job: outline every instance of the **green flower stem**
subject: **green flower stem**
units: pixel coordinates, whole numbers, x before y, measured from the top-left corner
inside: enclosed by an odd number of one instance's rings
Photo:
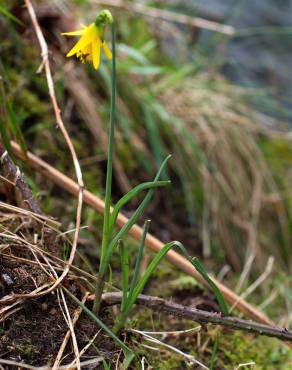
[[[95,315],[98,315],[100,308],[101,303],[101,299],[105,284],[105,275],[99,273],[97,282],[95,288],[95,298],[92,310]]]
[[[109,241],[111,236],[110,233],[110,209],[111,203],[112,181],[112,169],[113,153],[114,143],[115,121],[116,92],[116,62],[115,39],[115,28],[114,21],[111,25],[112,51],[112,75],[111,98],[109,130],[108,154],[107,165],[106,181],[105,196],[105,205],[104,214],[103,231],[100,263],[102,264],[105,257]],[[104,274],[99,275],[99,280],[96,287],[96,295],[94,304],[93,311],[96,315],[99,312],[101,296],[104,284]]]

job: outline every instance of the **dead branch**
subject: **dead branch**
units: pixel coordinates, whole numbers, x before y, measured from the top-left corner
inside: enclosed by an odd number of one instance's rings
[[[183,305],[168,301],[162,298],[144,295],[139,295],[136,301],[136,303],[147,307],[156,311],[164,311],[175,316],[179,316],[193,320],[201,324],[206,324],[210,323],[216,325],[218,325],[236,330],[241,330],[260,335],[264,335],[277,338],[286,341],[292,342],[292,331],[290,331],[285,328],[279,328],[274,326],[257,323],[250,320],[245,320],[229,316],[224,316],[220,313],[203,311],[192,307],[183,306]],[[121,302],[122,298],[122,292],[114,292],[112,293],[104,293],[102,296],[102,301],[107,305],[114,305]]]
[[[78,196],[78,184],[68,177],[47,163],[30,152],[27,152],[27,163],[48,178],[74,196]],[[237,304],[237,309],[248,317],[258,322],[269,325],[273,325],[272,321],[256,308],[251,305],[227,287],[213,277],[213,280],[220,290],[227,302],[232,305],[236,302]],[[209,289],[208,283],[207,285],[206,282],[193,266],[183,256],[172,250],[167,253],[166,258],[176,266],[191,276],[192,276],[199,282]],[[84,192],[84,199],[85,203],[96,209],[99,213],[103,214],[104,208],[104,202],[99,198],[86,190]],[[145,242],[145,245],[154,252],[160,251],[165,244],[148,232]],[[141,239],[143,231],[138,225],[134,225],[130,230],[129,233],[134,239],[139,241]],[[16,156],[23,160],[26,160],[18,144],[11,142],[13,150]],[[128,218],[121,213],[120,213],[117,220],[117,226],[120,228],[128,222]]]

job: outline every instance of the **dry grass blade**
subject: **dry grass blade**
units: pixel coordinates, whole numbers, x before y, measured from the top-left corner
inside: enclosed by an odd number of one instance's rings
[[[94,342],[98,335],[100,334],[101,330],[102,329],[100,329],[87,344],[80,352],[80,357],[84,356],[83,355],[87,350]],[[70,369],[74,367],[76,360],[77,359],[73,360],[68,366],[67,369]]]
[[[53,227],[58,228],[59,228],[61,224],[57,221],[44,215],[40,214],[21,208],[5,203],[1,201],[0,202],[0,208],[5,210],[14,212],[20,215],[23,215],[28,216],[32,218],[38,222],[42,224],[46,224]]]
[[[258,277],[256,281],[247,288],[240,296],[240,297],[245,299],[249,295],[257,289],[267,278],[271,273],[273,268],[274,261],[274,257],[270,256],[272,257],[269,257],[265,271]],[[236,301],[231,308],[230,311],[231,312],[233,311],[237,304]]]
[[[77,341],[74,328],[74,324],[71,318],[66,300],[62,289],[58,289],[57,292],[61,294],[62,299],[63,307],[64,305],[65,312],[63,312],[65,321],[67,322],[72,340],[74,353],[75,355],[76,366],[78,370],[81,370],[80,361],[80,355]],[[60,302],[60,307],[62,310],[61,304]]]
[[[202,224],[197,228],[203,230],[204,254],[210,256],[212,244],[212,252],[222,246],[225,250],[226,259],[238,273],[242,271],[242,260],[246,261],[242,277],[238,284],[240,289],[242,282],[246,281],[251,271],[262,271],[265,267],[265,255],[274,255],[276,263],[281,268],[287,268],[288,263],[289,225],[289,209],[267,163],[265,155],[261,149],[262,138],[273,143],[274,136],[262,129],[255,112],[245,103],[249,92],[230,84],[218,76],[212,79],[208,76],[199,75],[195,78],[189,77],[167,88],[163,86],[163,79],[156,89],[160,94],[161,104],[168,114],[170,120],[161,123],[161,128],[177,132],[173,144],[174,165],[184,163],[181,179],[182,183],[189,183],[189,193],[193,196],[197,195],[198,199],[189,212],[192,217],[202,217]],[[202,210],[194,211],[195,207],[200,208],[199,198],[203,195]],[[275,236],[278,231],[281,237]]]
[[[56,370],[59,369],[59,365],[60,365],[63,354],[71,334],[71,330],[69,329],[66,334],[63,341],[61,346],[59,350],[52,368],[52,370]],[[73,315],[72,321],[73,327],[76,324],[82,312],[82,308],[80,307],[78,307],[75,311]],[[83,305],[85,303],[88,295],[87,293],[83,298],[82,301]],[[81,353],[80,351],[80,355],[81,357]]]
[[[176,353],[184,357],[187,361],[190,367],[191,366],[195,364],[198,365],[203,368],[209,370],[209,368],[197,360],[196,360],[194,356],[187,354],[180,350],[175,347],[161,341],[145,333],[145,332],[134,329],[131,329],[131,332],[138,334],[139,334],[143,337],[148,341],[157,345],[167,348],[167,349]]]
[[[13,306],[18,305],[16,304],[22,303],[17,301],[18,302],[15,302],[11,305],[10,306],[6,306],[2,309],[0,311],[0,323],[5,321],[8,317],[12,315],[21,309],[23,308],[21,307],[17,307],[13,308]]]

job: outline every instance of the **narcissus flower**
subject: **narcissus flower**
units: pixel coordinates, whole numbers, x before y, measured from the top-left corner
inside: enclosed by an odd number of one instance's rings
[[[113,19],[110,12],[107,10],[102,10],[97,17],[94,23],[90,24],[89,26],[81,25],[83,29],[75,31],[62,33],[62,35],[71,36],[81,36],[80,40],[79,40],[67,54],[66,56],[70,57],[76,54],[77,58],[83,63],[88,62],[92,62],[95,69],[98,69],[100,62],[100,51],[102,47],[108,59],[112,59],[112,53],[104,39],[105,26],[108,22],[112,23]]]

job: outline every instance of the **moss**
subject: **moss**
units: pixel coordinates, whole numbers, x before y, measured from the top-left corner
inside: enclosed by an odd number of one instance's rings
[[[29,343],[18,344],[14,346],[14,349],[18,352],[26,357],[26,358],[31,359],[35,358],[39,353],[39,352],[38,348],[34,345],[28,342]]]
[[[254,362],[256,370],[287,370],[291,368],[292,364],[292,350],[279,340],[262,336],[258,337],[239,331],[231,331],[210,325],[202,330],[199,335],[195,332],[185,333],[175,336],[168,336],[164,338],[157,336],[157,338],[187,354],[192,355],[198,360],[207,366],[210,365],[212,351],[216,337],[219,333],[220,336],[214,369],[233,370],[241,364],[245,363]],[[138,328],[142,330],[165,331],[185,330],[196,326],[195,322],[188,320],[180,319],[163,313],[159,314],[147,309],[138,308],[134,313],[130,326]],[[187,366],[182,356],[175,353],[163,347],[159,347],[159,352],[143,347],[140,340],[137,350],[138,355],[144,356],[155,369],[181,369]],[[158,346],[145,341],[143,344],[150,345],[156,347]],[[241,367],[244,369],[251,369],[251,367]]]
[[[255,362],[257,370],[288,370],[292,365],[292,352],[286,345],[275,339],[264,337],[256,337],[239,332],[235,332],[231,334],[224,334],[221,339],[219,345],[218,364],[224,365],[224,370],[233,369],[241,363]]]
[[[197,282],[196,279],[190,276],[184,275],[182,275],[177,278],[169,282],[170,286],[174,289],[183,290],[187,289],[187,290],[200,287],[199,288],[203,289],[202,285]]]
[[[153,369],[161,370],[165,370],[174,369],[172,370],[178,369],[182,369],[187,368],[186,362],[176,355],[172,354],[167,351],[160,350],[158,355],[156,356],[151,357],[147,356],[149,358],[149,362]]]

